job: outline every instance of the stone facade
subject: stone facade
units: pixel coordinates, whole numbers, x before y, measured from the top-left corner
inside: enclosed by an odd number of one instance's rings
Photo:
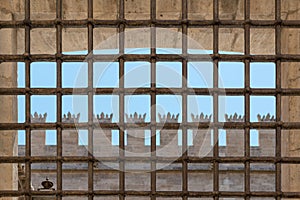
[[[119,148],[112,145],[111,137],[112,133],[110,130],[94,131],[94,155],[100,162],[95,164],[94,169],[94,190],[115,190],[119,188],[119,181],[118,162],[112,163],[106,162],[102,160],[108,157],[117,157]],[[125,165],[126,190],[150,191],[150,162],[137,161]],[[88,167],[87,163],[65,163],[63,166],[63,190],[88,190]],[[212,191],[213,187],[213,171],[211,162],[204,164],[189,164],[188,184],[190,191]],[[244,191],[244,164],[219,164],[220,174],[219,179],[221,191]],[[275,191],[275,166],[270,164],[251,164],[251,191]],[[182,187],[181,164],[169,163],[157,171],[157,191],[180,191]],[[160,130],[160,141],[157,147],[157,155],[164,157],[175,157],[181,155],[182,146],[178,142],[178,130]],[[136,156],[143,155],[143,157],[150,156],[150,147],[145,144],[145,135],[143,130],[128,130],[127,137],[127,143],[125,146],[125,156]],[[188,146],[187,152],[191,156],[212,156],[211,152],[213,147],[211,139],[211,131],[203,130],[193,130],[193,144]],[[226,134],[227,142],[226,146],[220,146],[219,156],[243,156],[244,150],[244,130],[227,129]],[[78,131],[74,130],[63,130],[63,156],[88,156],[88,149],[86,145],[79,145],[79,141]],[[35,191],[41,188],[41,183],[47,176],[54,184],[54,190],[56,187],[56,163],[32,164],[32,186]],[[251,150],[252,156],[274,156],[275,148],[275,133],[267,130],[259,130],[259,146],[251,146]],[[35,131],[32,135],[32,149],[38,149],[39,156],[55,156],[56,149],[56,145],[47,145],[45,142],[45,131]],[[132,123],[143,123],[145,119],[145,115],[141,116],[136,113],[132,116],[127,116],[127,122]],[[171,116],[169,112],[168,114],[163,116],[159,115],[161,122],[177,122],[178,116]],[[211,118],[202,114],[191,117],[194,122],[210,122]],[[69,113],[63,120],[65,123],[78,121],[79,118]],[[232,122],[242,122],[245,118],[233,116],[226,116],[226,120]],[[99,122],[106,121],[111,122],[112,116],[102,114],[97,118]],[[31,119],[35,122],[46,121],[42,115],[37,115]],[[19,146],[19,156],[24,156],[25,151],[25,146]],[[259,120],[266,122],[272,122],[272,118],[259,118]]]
[[[0,166],[0,190],[18,190],[18,171],[17,164],[1,163]],[[0,116],[0,123],[17,123],[17,97],[13,95],[0,95],[0,113],[2,113]],[[3,131],[0,131],[0,157],[14,156],[18,156],[18,148],[17,144],[18,139],[17,135],[17,131],[7,130]],[[0,63],[0,88],[11,88],[17,86],[17,63]],[[9,29],[0,29],[0,54],[16,54],[16,31]],[[4,10],[5,11],[0,11],[0,19],[9,21],[13,19],[12,14]],[[4,200],[11,200],[11,198],[1,198]]]

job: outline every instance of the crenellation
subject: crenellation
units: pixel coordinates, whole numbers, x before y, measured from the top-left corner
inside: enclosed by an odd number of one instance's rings
[[[275,122],[276,120],[273,114],[272,117],[269,112],[267,115],[262,115],[258,114],[257,116],[258,122]]]
[[[127,113],[125,114],[126,120],[127,122],[132,123],[143,123],[145,122],[146,114],[145,112],[142,116],[141,114],[138,115],[136,111],[132,116],[132,114],[128,115]]]
[[[263,156],[274,156],[275,154],[276,139],[275,135],[275,131],[271,129],[263,129],[259,130],[259,144],[263,144],[261,145],[260,146],[260,154]],[[264,115],[262,115],[258,114],[257,116],[258,122],[275,122],[276,120],[273,114],[272,117],[269,112],[268,114]]]
[[[100,123],[110,123],[112,122],[113,114],[112,112],[110,115],[106,114],[105,115],[102,111],[100,115],[98,113],[96,116],[96,120]]]
[[[259,142],[260,152],[262,156],[275,156],[275,152],[276,140],[275,130],[269,129],[260,129],[259,132]]]
[[[93,138],[94,150],[93,155],[98,158],[103,157],[110,157],[118,155],[119,147],[112,145],[112,132],[108,129],[95,129]],[[188,147],[188,155],[201,157],[212,156],[213,145],[211,145],[211,135],[212,133],[210,129],[197,129],[193,131],[193,145]],[[182,153],[182,146],[178,145],[178,130],[168,130],[162,129],[160,132],[160,145],[157,146],[157,156],[180,156]],[[244,144],[244,131],[240,130],[226,129],[226,146],[219,147],[219,155],[230,156],[243,156],[244,149],[242,148]],[[145,131],[141,129],[132,128],[134,129],[127,129],[127,145],[125,146],[126,156],[146,154],[150,153],[150,146],[145,145]],[[87,147],[78,144],[78,130],[63,130],[62,138],[63,140],[63,156],[74,156],[87,155]],[[275,148],[275,139],[270,130],[259,130],[259,143],[265,146],[259,146],[255,148],[255,156],[272,156]],[[244,170],[235,165],[225,167],[220,169],[221,176],[220,181],[224,186],[230,182],[230,187],[233,187],[239,174],[243,173]],[[39,147],[32,150],[42,152],[42,155],[49,155],[56,151],[56,146],[49,146],[49,148],[41,148],[41,143],[45,143],[45,131],[34,131],[32,135],[32,139],[39,143]],[[210,187],[196,183],[199,177],[204,177],[206,181],[209,181],[209,175],[203,176],[206,173],[211,171],[210,167],[206,168],[199,166],[192,169],[194,170],[203,171],[197,176],[190,177],[190,183],[194,183],[199,187],[206,189]],[[258,177],[264,177],[260,179],[272,180],[272,174],[274,170],[264,167],[255,167],[251,170],[254,170]],[[127,123],[145,123],[146,114],[132,113],[134,114],[125,114]],[[167,115],[158,114],[159,122],[178,123],[179,114],[175,115],[168,112]],[[192,122],[211,122],[213,116],[201,113],[199,114],[191,114]],[[102,112],[93,118],[100,123],[111,123],[113,114],[106,114]],[[235,114],[233,115],[225,115],[226,122],[244,122],[244,116]],[[69,112],[63,116],[63,122],[75,122],[79,120],[80,114],[74,115]],[[49,176],[53,175],[46,172],[50,166],[46,166],[38,165],[33,170],[39,171],[33,173],[41,173],[41,171]],[[259,121],[275,121],[274,117],[270,115],[258,116]],[[47,115],[42,115],[37,113],[31,118],[39,122],[45,120]],[[74,164],[67,169],[69,170],[78,169],[87,170],[82,166]],[[20,184],[25,179],[22,174],[20,166],[19,167],[19,176]],[[115,179],[106,179],[112,187],[115,187]],[[37,176],[32,180],[36,184],[41,181]],[[228,171],[236,176],[228,180]],[[162,181],[167,180],[171,177],[162,177]],[[26,149],[20,146],[19,150],[24,151]],[[134,176],[127,181],[134,181]],[[66,173],[70,173],[69,180],[72,177],[70,172]],[[24,155],[23,151],[18,153]],[[161,182],[158,187],[162,187]]]
[[[192,122],[211,122],[212,116],[212,114],[208,115],[204,115],[204,114],[202,111],[200,115],[194,115],[193,113],[191,114]]]
[[[160,156],[172,157],[181,155],[182,149],[182,147],[178,145],[178,131],[177,129],[171,130],[162,129],[160,132],[160,145],[158,148],[157,146],[158,152],[157,154]],[[175,116],[175,114],[171,115],[170,111],[169,113],[168,111],[167,115],[162,115],[159,113],[158,112],[159,122],[162,123],[178,123],[179,113]]]
[[[78,123],[78,122],[80,118],[80,113],[76,114],[78,115],[73,114],[73,116],[69,111],[68,113],[63,115],[62,122],[65,123]]]
[[[38,114],[36,111],[33,115],[31,113],[31,122],[34,123],[44,123],[46,122],[47,114],[48,113],[44,113],[42,116],[42,114]]]
[[[191,156],[204,157],[208,156],[212,156],[213,145],[212,144],[212,132],[210,128],[206,128],[208,129],[196,129],[192,130],[193,144],[194,145],[189,146],[188,149],[188,154]]]
[[[178,130],[167,130],[161,129],[160,144],[157,146],[158,156],[179,156],[182,152],[182,147],[178,143]],[[193,131],[193,145],[189,147],[189,156],[211,156],[213,146],[211,144],[211,131],[208,129],[198,129]],[[111,130],[105,129],[95,129],[93,142],[94,144],[94,155],[97,157],[118,155],[118,146],[114,147],[111,142]],[[144,129],[127,129],[127,144],[125,147],[128,156],[135,155],[134,153],[150,153],[150,146],[145,146]],[[240,147],[244,145],[243,138],[244,134],[243,130],[231,130],[226,133],[227,143],[223,151],[225,156],[237,156],[237,154],[243,153],[243,148]],[[87,151],[86,147],[79,145],[77,139],[79,133],[75,130],[63,130],[63,155],[77,155],[84,151],[85,153]],[[228,181],[232,181],[232,185],[236,182],[236,178],[238,174],[243,173],[243,169],[236,165],[228,165],[227,168],[220,168],[220,173],[223,174],[220,180],[224,186]],[[127,116],[126,120],[130,123],[143,123],[147,114],[142,115],[137,113],[135,113]],[[199,114],[191,114],[193,122],[210,122],[213,116],[201,113]],[[260,174],[266,179],[271,179],[268,174],[275,170],[263,167],[254,167],[255,173]],[[168,114],[164,116],[160,115],[159,122],[178,122],[178,113],[176,116],[168,111]],[[260,140],[260,144],[268,145],[276,141],[262,142],[261,140],[270,140],[270,132],[267,130],[259,130]],[[97,115],[96,119],[103,123],[111,122],[113,114],[106,114],[102,112],[101,114]],[[230,116],[226,115],[226,120],[232,122],[243,121],[244,117],[235,114]],[[48,166],[37,166],[32,170],[38,170],[33,173],[41,173],[40,170],[48,176],[52,176],[48,172],[47,174]],[[272,147],[265,147],[263,151],[261,146],[256,148],[256,156],[261,156],[263,153],[272,149]],[[79,114],[76,116],[68,113],[64,119],[71,121],[75,121],[79,119]],[[192,169],[194,170],[203,171],[201,174],[211,171],[210,167],[206,168],[199,166]],[[74,164],[67,169],[69,170],[76,169],[87,170],[80,165]],[[229,180],[227,171],[229,171],[237,175]],[[43,148],[43,151],[55,151],[55,146],[51,146],[51,148]],[[263,116],[260,120],[272,120],[272,116]],[[190,178],[190,183],[194,183],[198,180],[197,176]],[[112,178],[107,180],[113,188],[115,179]],[[171,177],[161,177],[163,182]],[[33,182],[38,182],[42,181],[34,178]],[[20,176],[20,178],[23,177],[19,166]],[[43,152],[44,155],[51,153],[49,152]],[[24,152],[26,148],[19,148]],[[71,171],[66,173],[70,173],[69,179],[71,179]],[[134,181],[134,177],[127,181]],[[207,186],[201,185],[204,189]],[[36,115],[39,119],[41,115]],[[161,182],[158,187],[162,187]],[[234,188],[234,185],[229,186]]]
[[[73,156],[78,154],[78,150],[80,149],[79,143],[79,139],[78,130],[74,129],[69,129],[71,130],[63,130],[62,133],[62,152],[64,156]]]
[[[128,129],[127,132],[127,145],[125,148],[127,154],[138,153],[149,153],[150,147],[145,145],[145,130],[139,129]],[[129,114],[131,115],[125,114],[126,118],[126,121],[130,123],[143,123],[145,122],[146,114],[145,112],[143,115],[141,115],[136,112],[132,115],[133,114]]]
[[[79,139],[79,135],[78,130],[74,129],[69,129],[71,130],[63,130],[62,133],[62,152],[64,156],[73,156],[78,155],[79,150],[80,152]],[[68,113],[63,115],[62,122],[65,123],[76,123],[79,121],[80,117],[80,113],[79,113],[76,115],[69,112]]]
[[[192,156],[202,157],[209,156],[212,152],[213,147],[211,144],[211,131],[208,127],[208,129],[196,129],[192,130],[192,135],[193,145],[188,147],[188,154]],[[210,115],[206,115],[202,112],[201,111],[200,115],[191,114],[192,122],[197,122],[197,123],[201,122],[205,122],[207,123],[211,122],[212,117],[211,113]]]
[[[129,155],[133,153],[149,153],[150,151],[150,146],[146,146],[145,143],[145,131],[141,129],[131,129],[127,130],[127,144],[125,148],[127,154]]]
[[[112,130],[108,129],[103,129],[98,127],[98,128],[95,129],[93,133],[93,154],[94,156],[99,158],[104,157],[114,157],[119,154],[117,153],[119,149],[118,146],[116,146],[112,145]],[[106,115],[103,114],[105,113],[101,113],[99,118],[97,119],[101,119],[100,123],[106,123],[110,121],[111,121],[112,115],[112,113],[110,116]],[[101,116],[102,114],[102,118]]]
[[[46,131],[44,130],[32,130],[31,133],[31,155],[36,156],[45,156],[45,155],[49,156],[49,154],[54,154],[51,152],[47,152],[46,145]]]
[[[196,144],[202,145],[202,148],[209,149],[211,148],[211,141],[210,130],[203,129],[193,130],[193,143],[192,147],[196,147]],[[63,136],[63,144],[68,146],[68,151],[76,149],[81,147],[78,143],[78,130],[64,130]],[[130,129],[127,137],[129,146],[138,143],[139,148],[145,146],[145,139],[144,130],[138,130]],[[244,134],[239,130],[231,130],[231,128],[226,136],[228,138],[226,139],[227,143],[226,146],[235,148],[230,151],[234,151],[239,145],[243,144],[242,137],[237,137]],[[161,144],[169,144],[170,140],[178,139],[178,129],[174,130],[161,130],[166,134],[164,135],[161,136]],[[146,113],[142,114],[135,113],[131,114],[125,114],[127,123],[145,123]],[[39,148],[43,145],[45,145],[45,131],[33,131],[31,139],[33,143],[39,144]],[[179,114],[176,115],[169,112],[165,115],[158,113],[158,117],[160,122],[172,123],[178,123]],[[208,115],[201,112],[200,114],[191,114],[192,122],[211,122],[212,118],[212,114]],[[259,130],[259,144],[268,144],[270,143],[273,147],[273,142],[267,142],[271,137],[269,130]],[[101,123],[111,123],[114,114],[106,114],[102,112],[93,117]],[[69,112],[63,115],[62,122],[72,123],[77,122],[80,118],[80,112],[76,115]],[[227,122],[243,122],[245,117],[236,113],[232,115],[225,114],[225,118]],[[45,122],[48,113],[40,114],[36,112],[31,117],[32,122]],[[112,145],[111,130],[95,130],[95,133],[102,132],[101,134],[106,137],[109,141],[109,143],[105,142],[106,145]],[[269,114],[263,115],[258,114],[257,117],[259,121],[267,122],[270,121],[275,121],[275,117]],[[134,138],[138,138],[138,141],[132,140]],[[167,132],[171,133],[171,136],[165,133]],[[139,132],[137,136],[134,132]],[[173,143],[176,147],[178,144]],[[45,148],[44,151],[48,151]]]
[[[244,122],[245,116],[239,115],[237,113],[233,113],[235,114],[229,116],[228,114],[225,114],[225,118],[226,122]]]
[[[46,131],[44,130],[32,130],[31,133],[31,155],[36,156],[45,156],[47,152],[46,148],[45,150],[46,142]],[[35,111],[34,115],[31,115],[31,122],[34,123],[45,123],[46,121],[47,113],[44,113],[43,115],[36,112]],[[48,153],[47,155],[49,155]]]
[[[223,156],[243,156],[244,154],[244,130],[242,129],[225,129],[226,133],[226,140],[225,153],[224,151],[225,155]]]
[[[172,116],[170,112],[168,112],[166,116],[165,114],[163,115],[162,115],[159,113],[158,112],[159,122],[164,123],[164,122],[167,123],[178,123],[179,113],[175,116],[174,113]]]

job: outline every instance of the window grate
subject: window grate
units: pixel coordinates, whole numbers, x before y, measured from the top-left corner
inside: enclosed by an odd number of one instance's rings
[[[61,199],[68,196],[83,196],[93,199],[99,196],[107,196],[114,195],[122,199],[133,196],[143,196],[155,199],[162,197],[189,199],[193,197],[226,198],[243,198],[248,199],[256,197],[291,198],[300,198],[300,191],[294,192],[282,192],[282,164],[300,164],[300,157],[282,157],[282,130],[300,129],[300,122],[282,122],[282,97],[300,96],[300,88],[282,88],[281,82],[282,62],[300,62],[300,55],[281,54],[282,44],[281,33],[283,28],[300,28],[300,20],[281,20],[281,0],[275,0],[275,20],[250,20],[250,0],[244,0],[244,20],[222,20],[219,16],[219,0],[213,0],[213,20],[188,20],[188,0],[182,0],[182,11],[180,20],[156,20],[156,0],[151,0],[150,20],[125,20],[124,0],[118,0],[118,20],[97,20],[93,18],[93,0],[87,0],[88,20],[64,20],[62,15],[63,11],[62,0],[56,0],[56,20],[30,20],[30,0],[25,0],[25,21],[0,21],[0,29],[7,28],[25,28],[25,53],[21,55],[0,55],[0,63],[9,62],[25,62],[25,88],[0,88],[0,95],[26,95],[26,118],[25,123],[0,123],[0,130],[26,130],[26,136],[25,157],[0,157],[0,163],[25,163],[25,191],[0,191],[0,197],[24,195],[29,200],[33,195],[42,196],[46,194]],[[155,29],[151,29],[151,51],[149,55],[125,54],[124,34],[119,34],[119,54],[118,59],[120,84],[118,89],[104,88],[93,88],[93,79],[88,79],[88,87],[76,89],[62,87],[62,62],[86,62],[86,55],[64,55],[62,51],[62,28],[73,28],[88,28],[88,53],[92,52],[94,48],[93,31],[95,27],[109,27],[118,29],[118,33],[122,33],[128,28],[149,27],[180,28],[183,35],[188,35],[188,28],[203,27],[213,27],[213,51],[210,55],[214,62],[213,83],[213,89],[209,90],[205,88],[188,88],[186,81],[188,77],[188,62],[195,61],[206,61],[205,55],[197,54],[188,54],[187,37],[182,39],[182,55],[164,54],[156,54],[156,36]],[[94,178],[96,158],[90,153],[86,156],[63,156],[62,149],[62,130],[67,129],[83,128],[88,130],[88,151],[93,153],[93,138],[95,126],[92,122],[94,118],[94,94],[111,94],[117,91],[119,95],[119,123],[101,123],[100,128],[119,130],[119,188],[115,190],[94,190]],[[124,116],[125,94],[149,94],[151,98],[151,121],[139,124],[139,128],[151,130],[151,158],[128,158],[125,154],[125,128],[136,128],[136,126],[125,123]],[[177,158],[164,158],[156,155],[156,128],[177,129],[182,126],[182,155]],[[76,124],[62,122],[62,96],[72,94],[83,94],[88,95],[88,122]],[[141,161],[142,160],[151,162],[150,182],[151,186],[149,191],[126,191],[125,162]],[[182,95],[182,123],[157,123],[156,114],[156,96],[160,94],[172,94]],[[187,129],[205,129],[213,127],[214,138],[213,156],[201,158],[189,156],[186,150],[188,146]],[[129,61],[146,61],[151,63],[151,88],[124,88],[124,63]],[[55,191],[31,191],[31,163],[56,163],[57,186]],[[191,94],[213,96],[213,123],[204,122],[196,123],[187,121],[187,96]],[[218,138],[220,128],[244,129],[244,155],[237,157],[220,157],[219,152]],[[275,156],[261,157],[254,157],[250,155],[250,129],[272,129],[276,131],[276,141]],[[31,123],[31,95],[56,95],[56,123]],[[275,191],[265,192],[251,191],[250,168],[251,163],[273,163],[275,167]],[[31,156],[31,130],[57,130],[57,155],[52,157]],[[224,90],[219,88],[218,83],[219,78],[218,67],[221,61],[244,62],[244,87]],[[156,88],[156,64],[160,61],[182,62],[182,88]],[[182,180],[181,191],[158,191],[157,184],[157,176],[159,172],[157,162],[173,162],[182,164],[181,173]],[[254,89],[250,87],[250,64],[256,62],[274,62],[276,66],[276,87],[272,89]],[[219,95],[231,95],[244,96],[245,122],[219,122]],[[270,122],[250,122],[250,99],[251,95],[272,96],[276,97],[276,121]],[[37,61],[56,62],[57,79],[56,88],[31,88],[30,65]],[[221,163],[244,163],[244,191],[221,191],[219,182],[220,168]],[[63,163],[88,163],[88,190],[63,190]],[[194,163],[212,163],[213,190],[209,192],[188,190],[189,165]],[[250,28],[269,28],[275,30],[275,55],[251,55],[250,50]],[[31,54],[30,31],[34,28],[56,28],[56,54]],[[244,30],[244,55],[219,54],[219,28],[240,28]],[[97,61],[110,61],[115,59],[115,55],[95,55],[92,59],[88,59],[88,76],[93,78],[93,63]]]

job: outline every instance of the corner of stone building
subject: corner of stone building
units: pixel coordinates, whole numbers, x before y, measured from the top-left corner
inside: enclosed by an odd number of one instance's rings
[[[17,109],[17,95],[0,95],[0,102],[1,105],[0,110],[0,121],[3,123],[16,123],[18,110]],[[9,190],[18,190],[18,171],[16,163],[10,164],[12,163],[3,164],[2,162],[0,169],[0,189]],[[5,157],[8,156],[18,156],[18,136],[17,131],[5,130],[0,132],[0,155]],[[16,63],[0,63],[0,88],[12,88],[17,86],[17,68]],[[16,35],[14,29],[0,29],[0,54],[15,54],[16,50]],[[13,15],[11,9],[11,2],[5,1],[0,7],[0,16],[1,20],[8,21],[13,20]],[[13,197],[8,199],[14,199]]]

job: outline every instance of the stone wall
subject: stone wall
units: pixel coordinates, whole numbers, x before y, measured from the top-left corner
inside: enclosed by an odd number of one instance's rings
[[[17,99],[16,95],[1,95],[0,98],[0,123],[17,123]],[[17,164],[13,164],[7,163],[8,164],[0,163],[0,190],[18,190],[18,173]],[[0,132],[0,157],[14,156],[18,156],[17,144],[17,131],[5,130]],[[17,86],[17,63],[0,63],[0,88],[12,88]],[[0,29],[0,54],[12,54],[16,53],[16,31],[11,29]],[[0,19],[9,21],[13,19],[13,15],[6,10],[2,10],[0,13]],[[10,200],[13,198],[0,198],[6,200]]]
[[[126,190],[142,190],[146,191],[150,190],[150,162],[139,162],[126,164]],[[118,163],[100,162],[94,166],[94,189],[115,190],[119,188],[119,180]],[[82,190],[86,190],[88,181],[87,163],[65,163],[63,166],[63,189]],[[243,191],[244,187],[244,164],[220,164],[220,190],[225,191]],[[213,173],[211,163],[205,164],[189,164],[189,190],[194,191],[212,191],[213,185]],[[253,164],[251,167],[251,187],[253,191],[270,191],[274,191],[275,185],[275,170],[274,165],[260,164]],[[182,181],[181,172],[182,168],[181,164],[168,164],[157,172],[157,190],[160,191],[170,190],[174,191],[181,190],[182,186]],[[171,157],[175,157],[181,154],[182,145],[178,145],[178,131],[170,131],[162,130],[160,133],[160,145],[157,146],[158,152],[158,156]],[[113,146],[111,139],[111,131],[107,130],[99,135],[99,131],[94,133],[94,145],[95,157],[102,161],[100,156],[104,158],[118,156],[118,146]],[[210,132],[203,130],[194,130],[192,135],[194,136],[193,145],[187,147],[189,156],[212,156],[211,152],[212,148]],[[227,145],[220,147],[220,156],[243,156],[244,136],[244,130],[228,130],[226,134],[227,136]],[[79,145],[77,130],[63,130],[63,156],[88,156],[88,150],[86,145]],[[56,188],[56,164],[50,163],[32,164],[32,185],[35,191],[41,187],[41,183],[47,176],[54,184],[54,188]],[[136,131],[129,130],[127,136],[127,144],[125,148],[128,156],[149,155],[150,149],[145,145],[144,136],[144,131],[140,130]],[[252,156],[274,156],[275,142],[273,132],[263,130],[259,131],[260,146],[256,147],[251,147]],[[45,131],[36,131],[32,136],[32,141],[41,141],[33,143],[32,149],[38,149],[39,156],[55,156],[56,149],[56,145],[45,145]],[[19,156],[24,156],[25,146],[19,146]],[[102,154],[98,154],[101,149]]]
[[[299,191],[300,179],[300,170],[299,165],[291,164],[282,165],[282,190],[288,192],[294,192]],[[300,84],[300,67],[299,63],[291,62],[286,62],[282,64],[282,79],[281,83],[283,88],[299,88]],[[282,137],[283,142],[282,145],[282,156],[291,157],[300,157],[300,152],[299,143],[300,139],[299,130],[290,130],[283,132]],[[300,106],[300,96],[291,96],[287,97],[282,97],[282,115],[281,117],[283,122],[299,122],[300,120],[299,110]],[[300,31],[297,29],[289,28],[285,28],[282,32],[282,42],[281,42],[283,54],[291,54],[291,55],[300,53]],[[299,10],[300,2],[296,1],[286,1],[288,2],[282,6],[283,13],[282,18],[288,20],[294,20],[300,18],[300,14]]]
[[[188,174],[188,181],[189,191],[202,191],[206,192],[213,191],[213,172],[211,168],[211,164],[198,164],[198,166],[194,165],[192,167]],[[228,169],[228,166],[220,166],[220,173],[219,177],[220,189],[222,191],[244,191],[244,168],[239,165],[241,164],[236,164],[236,166],[231,165],[232,169]],[[260,167],[256,165],[256,169],[251,170],[251,191],[275,191],[275,168],[266,166],[262,164]],[[181,167],[176,167],[176,171],[166,171],[162,170],[157,173],[157,191],[181,191],[182,185]],[[87,190],[88,184],[87,169],[80,169],[63,170],[63,190]],[[96,168],[94,171],[94,190],[119,190],[119,174],[117,171],[103,172]],[[125,189],[133,191],[151,191],[150,183],[151,177],[149,172],[125,172]],[[56,188],[56,175],[54,171],[33,169],[32,172],[32,180],[34,188],[39,188],[41,187],[40,183],[47,177],[54,183],[54,188]]]
[[[43,29],[31,29],[31,37],[34,38],[31,42],[31,53],[35,54],[44,53],[55,54],[56,47],[56,43],[51,41],[55,41],[56,35],[56,30],[52,28],[47,28]],[[254,29],[251,29],[251,53],[256,54],[271,54],[275,53],[275,32],[270,29]],[[225,51],[244,52],[243,29],[237,28],[220,28],[219,37],[219,51]],[[63,52],[87,50],[87,28],[67,28],[63,30]],[[220,0],[219,15],[221,20],[242,20],[244,16],[244,1],[240,0]],[[212,1],[198,0],[191,0],[188,4],[188,18],[192,20],[213,20],[213,5]],[[181,0],[157,0],[156,18],[164,20],[175,20],[181,18]],[[128,0],[125,3],[125,19],[129,20],[142,19],[150,19],[150,1]],[[38,0],[31,1],[31,18],[34,20],[54,20],[56,15],[55,11],[56,7],[56,0],[46,0],[41,5]],[[63,3],[63,19],[72,20],[87,19],[87,6],[85,1],[79,0],[65,0]],[[101,0],[94,2],[94,8],[93,13],[95,19],[117,19],[118,0]],[[261,1],[253,0],[251,3],[251,19],[274,19],[275,15],[275,5],[266,0]],[[206,27],[204,28],[192,28],[188,30],[188,36],[193,40],[200,44],[204,49],[212,50],[212,27]],[[132,39],[126,39],[126,47],[150,47],[150,37],[149,30],[146,29]],[[17,20],[22,20],[24,16],[24,1],[14,0],[6,5],[5,12],[9,13]],[[174,36],[166,37],[161,40],[157,36],[157,45],[166,48],[181,48],[181,43],[176,32],[180,32],[182,28],[173,28],[169,30],[175,31]],[[101,27],[95,27],[94,32],[94,48],[101,44],[101,42],[117,33],[117,29]],[[282,18],[293,19],[295,18],[294,3],[283,3]],[[17,53],[24,53],[24,30],[16,28],[18,36],[16,41],[18,42]],[[191,40],[190,48],[196,48]],[[128,31],[134,30],[133,27],[125,30]],[[140,35],[140,40],[136,37]]]

